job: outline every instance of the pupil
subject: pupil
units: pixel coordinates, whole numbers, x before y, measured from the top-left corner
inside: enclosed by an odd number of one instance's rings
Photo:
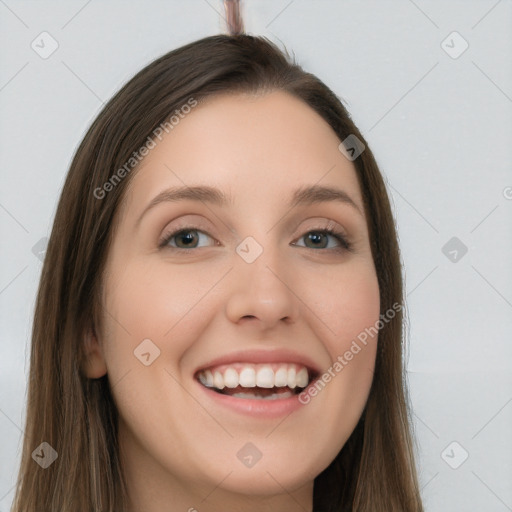
[[[184,232],[178,236],[178,240],[186,240],[185,244],[188,248],[190,246],[190,242],[193,242],[195,238],[196,239],[197,239],[197,235],[195,231],[186,231]]]
[[[321,233],[316,232],[312,232],[311,234],[310,232],[308,239],[313,242],[313,243],[318,245],[319,241],[321,244],[321,239],[324,235]]]

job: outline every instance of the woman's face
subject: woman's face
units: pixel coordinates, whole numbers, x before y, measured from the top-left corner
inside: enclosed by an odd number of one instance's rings
[[[368,343],[355,350],[353,340],[379,319],[379,288],[371,252],[362,198],[354,166],[338,149],[340,141],[325,121],[307,105],[282,91],[260,96],[222,95],[198,105],[147,154],[128,189],[107,263],[103,303],[103,329],[97,340],[92,338],[94,353],[87,374],[95,378],[106,372],[120,417],[119,431],[122,455],[132,496],[147,508],[164,497],[199,510],[231,495],[290,500],[290,511],[297,502],[310,503],[314,478],[335,458],[355,427],[363,411],[372,381],[377,339],[368,337]],[[317,377],[317,393],[294,394]],[[341,235],[324,233],[329,228]]]

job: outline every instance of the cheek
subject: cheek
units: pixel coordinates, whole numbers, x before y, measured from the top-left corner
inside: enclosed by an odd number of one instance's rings
[[[331,283],[322,302],[324,306],[322,313],[325,323],[329,325],[330,330],[323,340],[332,362],[330,376],[331,380],[327,376],[330,398],[333,404],[332,416],[339,416],[339,424],[354,427],[363,409],[372,383],[378,339],[377,329],[380,313],[380,298],[378,280],[372,262],[360,261],[340,270],[337,279],[331,278]]]
[[[353,262],[310,277],[303,284],[303,294],[308,299],[304,301],[323,326],[325,344],[333,358],[360,334],[379,320],[380,308],[380,300],[378,279],[372,262],[362,260]]]
[[[107,290],[107,299],[105,303],[107,325],[106,338],[109,350],[118,361],[120,357],[133,357],[133,352],[143,340],[150,339],[162,352],[164,349],[170,360],[177,362],[183,353],[193,342],[194,337],[206,320],[208,301],[204,299],[215,284],[223,274],[223,270],[214,266],[195,266],[193,272],[188,270],[186,265],[172,266],[162,261],[149,261],[133,261],[121,270],[111,273]]]
[[[135,261],[110,275],[107,298],[105,303],[107,324],[107,349],[116,354],[115,358],[133,358],[133,352],[143,340],[150,339],[161,351],[165,349],[169,361],[177,363],[215,313],[213,303],[219,301],[213,298],[217,293],[215,289],[225,289],[221,282],[227,267],[220,262],[211,262],[207,265],[171,265],[161,261],[149,261]],[[350,342],[378,321],[380,304],[378,282],[372,262],[361,259],[345,265],[325,267],[322,272],[295,269],[288,281],[303,304],[300,323],[304,321],[315,330],[314,336],[320,339],[333,361],[351,347]],[[301,279],[294,279],[299,274]]]
[[[305,407],[311,407],[315,415],[322,418],[322,435],[315,439],[312,448],[322,454],[326,461],[331,461],[347,440],[358,422],[364,409],[372,383],[378,339],[377,328],[380,315],[380,298],[378,281],[373,262],[357,261],[322,276],[316,276],[314,282],[304,283],[307,287],[311,318],[317,317],[315,324],[319,326],[320,338],[331,359],[332,363],[329,368],[325,368],[317,384],[303,400]],[[320,437],[332,440],[328,445],[320,441]]]

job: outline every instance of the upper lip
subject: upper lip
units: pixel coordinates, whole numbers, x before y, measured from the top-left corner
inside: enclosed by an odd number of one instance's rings
[[[239,351],[224,355],[209,361],[197,368],[194,374],[196,374],[203,370],[217,366],[235,363],[264,364],[265,363],[293,363],[305,366],[311,374],[320,374],[319,366],[307,356],[287,349],[277,349],[275,350],[251,350]]]

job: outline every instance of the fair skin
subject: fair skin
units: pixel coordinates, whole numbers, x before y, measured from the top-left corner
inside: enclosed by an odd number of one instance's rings
[[[279,90],[265,95],[223,95],[210,98],[187,115],[145,158],[130,184],[107,262],[104,286],[102,334],[87,340],[90,353],[86,374],[95,379],[107,373],[120,418],[119,437],[132,511],[143,512],[180,511],[217,512],[229,510],[260,511],[312,511],[313,480],[334,459],[358,423],[368,397],[374,369],[377,339],[371,340],[309,403],[297,406],[296,398],[272,400],[224,396],[199,382],[197,370],[212,368],[211,361],[233,356],[223,367],[237,370],[269,362],[274,370],[292,362],[307,368],[311,378],[322,375],[348,349],[357,335],[380,319],[379,288],[371,251],[362,198],[354,165],[337,149],[340,141],[326,122],[304,103]],[[190,199],[161,202],[143,213],[153,198],[165,189],[199,185],[214,187],[232,197],[232,203],[224,205]],[[353,201],[324,201],[290,207],[288,203],[296,189],[314,185],[341,189]],[[146,367],[133,352],[147,338],[160,350],[160,355]],[[332,235],[307,236],[328,227],[341,231],[353,248],[349,251]],[[190,229],[158,249],[160,238],[184,228]],[[242,245],[239,254],[235,249],[249,236],[260,245]],[[254,255],[258,246],[263,252],[250,263],[241,255]],[[262,457],[250,467],[253,458]]]

